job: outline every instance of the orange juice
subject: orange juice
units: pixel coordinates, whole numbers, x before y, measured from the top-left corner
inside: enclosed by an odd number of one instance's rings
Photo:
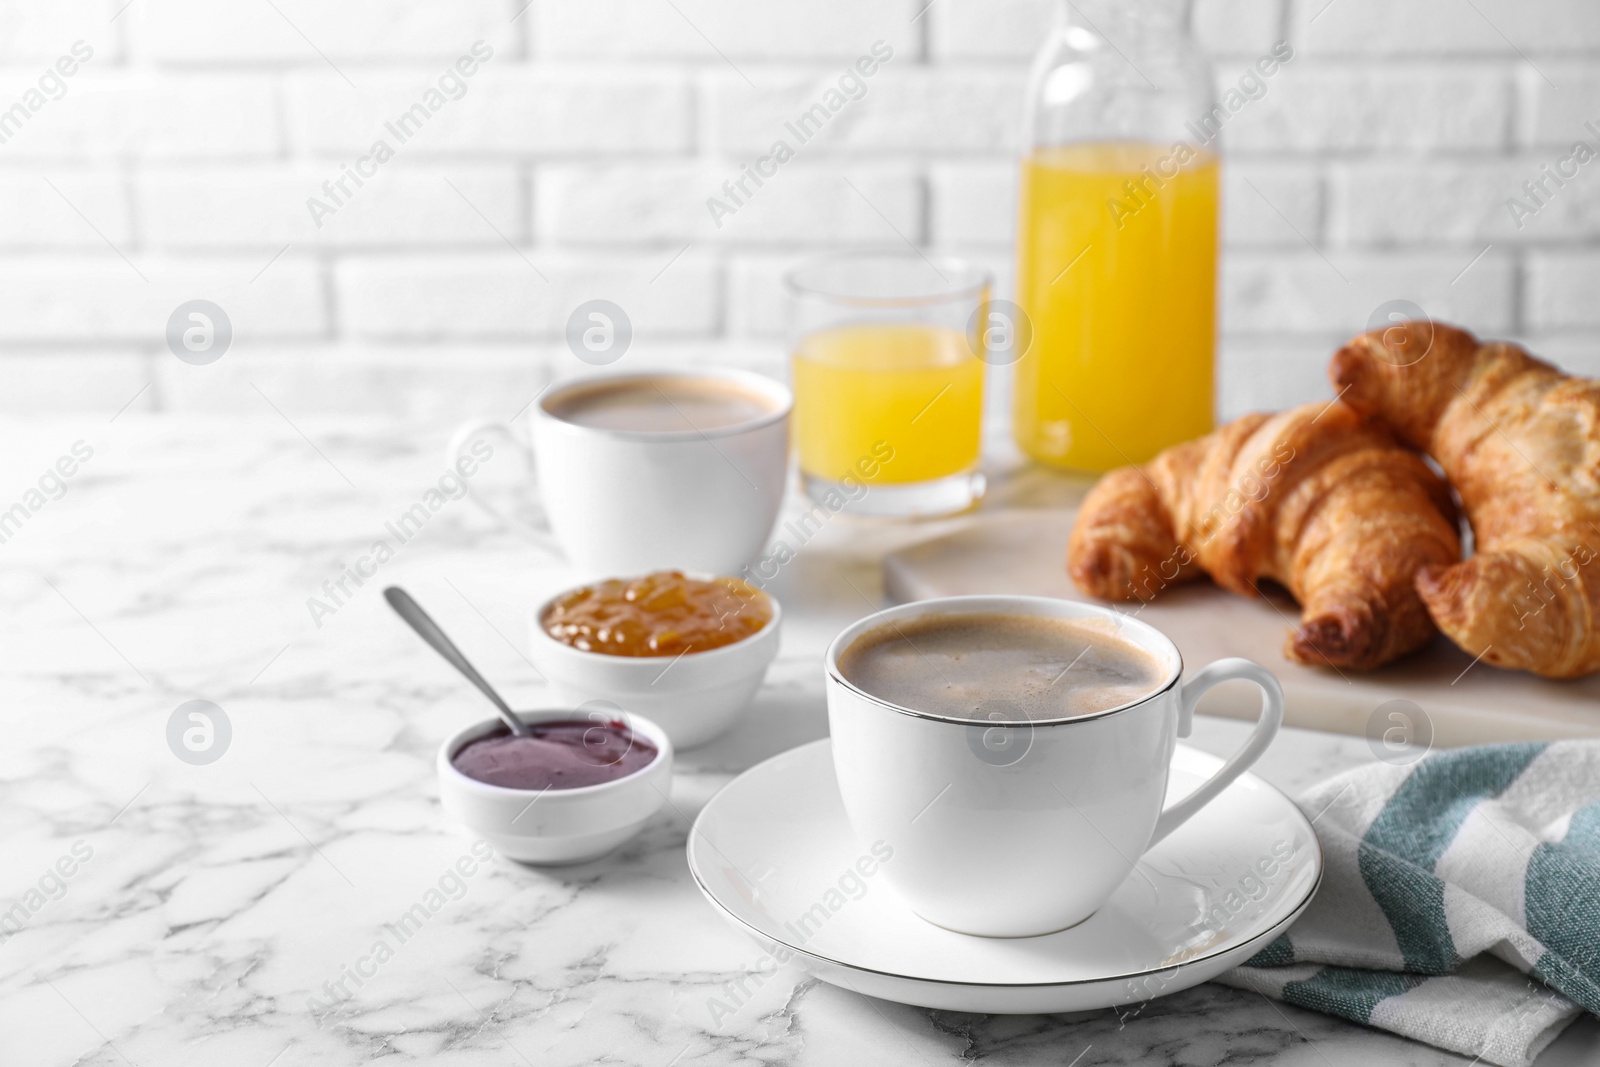
[[[801,469],[807,475],[833,482],[866,480],[875,484],[924,482],[974,470],[979,458],[984,365],[960,330],[923,323],[862,323],[817,330],[800,339],[792,361],[795,436]],[[874,475],[865,479],[862,471],[876,467]]]
[[[1039,149],[1022,165],[1017,300],[1032,321],[1033,342],[1016,371],[1014,431],[1019,446],[1034,458],[1056,466],[1096,472],[1148,460],[1163,448],[1212,430],[1219,162],[1215,154],[1142,142],[1092,142]]]

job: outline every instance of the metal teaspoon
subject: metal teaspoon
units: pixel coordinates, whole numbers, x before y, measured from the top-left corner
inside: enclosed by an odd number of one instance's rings
[[[531,734],[530,728],[517,717],[506,703],[470,663],[440,627],[408,593],[397,585],[384,589],[384,597],[397,614],[436,651],[448,661],[493,703],[514,735],[527,736]]]

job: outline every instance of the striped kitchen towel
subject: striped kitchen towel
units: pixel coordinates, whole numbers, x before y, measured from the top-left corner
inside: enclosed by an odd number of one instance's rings
[[[1335,777],[1299,800],[1315,827],[1324,852],[1325,877],[1314,903],[1287,933],[1220,981],[1507,1067],[1525,1066],[1582,1010],[1600,1015],[1600,740],[1541,744],[1506,744],[1436,752],[1407,767],[1378,762]]]

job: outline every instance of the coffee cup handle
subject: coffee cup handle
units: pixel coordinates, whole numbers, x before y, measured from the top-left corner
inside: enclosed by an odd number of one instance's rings
[[[502,419],[480,417],[468,421],[456,430],[446,447],[445,465],[453,467],[472,440],[490,433],[506,438],[513,444],[523,459],[530,475],[534,472],[532,441],[521,434],[509,423]],[[524,521],[492,504],[468,483],[467,497],[482,511],[505,527],[518,533],[542,547],[559,554],[559,550],[551,534]]]
[[[1180,708],[1177,736],[1186,737],[1190,735],[1195,706],[1204,694],[1221,682],[1238,679],[1254,682],[1262,691],[1262,704],[1257,724],[1247,741],[1216,773],[1191,794],[1164,810],[1158,819],[1150,844],[1154,845],[1199,811],[1259,759],[1276,735],[1282,723],[1284,704],[1282,689],[1276,678],[1264,667],[1243,658],[1229,658],[1210,663],[1182,686],[1179,696]]]

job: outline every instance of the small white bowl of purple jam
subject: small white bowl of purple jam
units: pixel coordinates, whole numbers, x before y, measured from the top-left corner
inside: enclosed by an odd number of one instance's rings
[[[565,710],[518,712],[518,718],[532,728],[529,736],[516,736],[498,719],[485,720],[459,732],[441,746],[437,759],[441,801],[446,812],[488,840],[500,854],[524,862],[549,865],[581,863],[598,858],[635,836],[666,801],[671,785],[673,749],[665,730],[641,716],[618,712],[614,714]]]

